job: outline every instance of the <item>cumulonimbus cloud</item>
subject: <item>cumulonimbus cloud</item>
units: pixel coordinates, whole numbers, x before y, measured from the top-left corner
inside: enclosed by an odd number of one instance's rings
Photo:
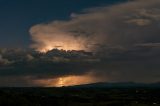
[[[78,53],[74,51],[71,52],[62,50],[58,51],[50,51],[45,54],[33,51],[26,51],[18,52],[8,51],[0,53],[0,62],[7,63],[7,61],[14,61],[10,64],[6,64],[0,67],[0,85],[8,85],[37,86],[41,86],[48,84],[52,82],[53,86],[58,80],[55,78],[70,76],[74,77],[77,76],[79,77],[88,75],[88,73],[92,73],[91,76],[94,77],[92,80],[96,77],[96,81],[126,81],[149,82],[155,82],[160,80],[160,71],[159,73],[160,65],[160,35],[159,37],[160,29],[160,0],[135,0],[110,6],[108,6],[93,8],[82,11],[81,14],[71,13],[71,20],[58,21],[58,20],[48,23],[44,23],[32,26],[30,32],[33,42],[31,45],[31,47],[39,51],[45,51],[50,50],[54,48],[66,49],[71,50],[78,50],[82,49],[88,51],[94,51],[93,55],[85,56],[82,51]],[[7,79],[15,79],[12,81]]]
[[[159,42],[158,38],[160,19],[160,0],[135,0],[137,1],[132,1],[115,5],[108,7],[101,7],[88,9],[79,14],[71,13],[71,20],[61,21],[57,20],[46,24],[42,24],[34,25],[30,30],[31,36],[34,43],[30,46],[40,51],[50,49],[57,48],[55,47],[65,48],[70,47],[70,49],[96,50],[103,49],[107,47],[121,47],[126,48],[138,43],[147,43],[150,39],[150,43]]]

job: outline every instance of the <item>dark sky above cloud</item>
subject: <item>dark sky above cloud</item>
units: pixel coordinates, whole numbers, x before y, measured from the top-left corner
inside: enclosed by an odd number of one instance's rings
[[[2,15],[0,35],[2,41],[0,45],[4,47],[12,45],[16,47],[20,44],[24,47],[30,47],[35,50],[21,49],[0,49],[0,86],[57,86],[57,84],[61,82],[58,78],[64,78],[63,82],[69,85],[75,84],[75,82],[79,80],[76,84],[104,81],[115,81],[113,82],[122,81],[147,82],[156,82],[160,81],[160,35],[159,37],[160,29],[160,0],[133,0],[129,1],[121,0],[96,0],[66,1],[62,0],[55,2],[48,0],[44,2],[43,0],[36,1],[30,0],[23,2],[19,0],[12,1],[9,0],[5,1],[0,1],[0,5],[3,5],[0,10],[5,15]],[[62,48],[66,49],[66,48],[79,50],[79,48],[88,52],[80,51],[79,52],[73,51],[54,50],[44,53],[39,53],[38,51],[50,50],[57,47]],[[9,18],[3,18],[7,16]]]

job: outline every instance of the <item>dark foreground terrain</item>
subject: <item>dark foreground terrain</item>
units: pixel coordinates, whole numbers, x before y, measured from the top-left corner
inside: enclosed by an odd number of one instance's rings
[[[65,88],[67,87],[63,87],[61,88],[0,88],[0,106],[160,106],[160,89],[158,88],[142,88],[144,87],[136,88],[137,87],[129,88],[117,88],[119,87],[113,88],[96,88],[90,87],[92,88],[85,87],[87,88],[75,87],[71,87]]]

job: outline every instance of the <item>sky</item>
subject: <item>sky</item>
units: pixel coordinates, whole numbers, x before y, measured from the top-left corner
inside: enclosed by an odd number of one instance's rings
[[[51,86],[65,86],[99,82],[129,82],[152,83],[160,82],[160,35],[159,37],[160,29],[160,0],[76,0],[67,0],[69,1],[61,0],[56,1],[50,0],[29,0],[25,1],[15,0],[0,0],[0,7],[1,18],[0,23],[0,74],[0,86],[42,86],[46,87]]]

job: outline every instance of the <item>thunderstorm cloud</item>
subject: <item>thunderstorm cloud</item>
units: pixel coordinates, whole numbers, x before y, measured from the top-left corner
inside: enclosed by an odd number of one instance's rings
[[[155,82],[160,81],[160,35],[160,0],[135,0],[126,2],[109,6],[98,7],[86,9],[79,13],[72,13],[70,16],[70,20],[55,20],[52,22],[46,23],[42,23],[35,25],[30,28],[30,32],[33,43],[31,44],[31,48],[36,50],[19,50],[15,49],[11,50],[5,49],[0,50],[0,85],[11,86],[48,86],[45,84],[51,85],[51,83],[56,85],[57,79],[55,79],[60,77],[75,76],[84,76],[88,75],[86,80],[89,80],[90,82],[101,81],[113,81],[117,82],[120,81],[149,82]],[[6,79],[15,79],[11,81]],[[82,80],[82,83],[87,81]]]

